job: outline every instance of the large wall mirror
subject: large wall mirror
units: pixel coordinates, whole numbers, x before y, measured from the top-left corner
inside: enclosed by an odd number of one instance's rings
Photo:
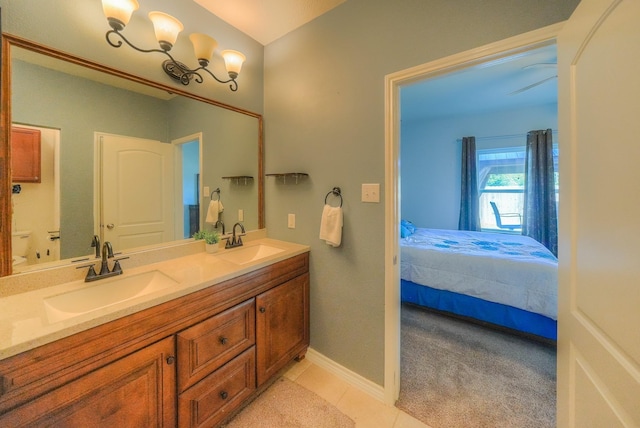
[[[196,230],[213,228],[215,220],[221,220],[229,231],[238,220],[249,230],[264,228],[262,116],[78,58],[5,33],[2,44],[2,134],[0,144],[0,181],[4,191],[0,194],[1,242],[0,276],[27,271],[96,256],[91,244],[96,234],[101,242],[110,241],[116,251],[134,251],[138,248],[171,243],[190,237]],[[212,199],[218,209],[213,215],[208,212]],[[13,170],[5,161],[11,149]],[[27,166],[26,177],[16,169]],[[36,157],[41,163],[32,168]]]

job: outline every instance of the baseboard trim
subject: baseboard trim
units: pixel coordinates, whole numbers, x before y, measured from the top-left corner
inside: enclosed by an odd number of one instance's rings
[[[350,370],[330,359],[312,348],[308,348],[306,355],[306,358],[311,362],[337,376],[354,387],[366,393],[379,401],[384,402],[385,395],[383,387],[373,382]]]

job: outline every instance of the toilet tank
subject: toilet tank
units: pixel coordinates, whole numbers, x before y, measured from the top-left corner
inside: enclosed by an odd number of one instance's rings
[[[12,256],[20,256],[25,257],[29,249],[29,245],[30,241],[31,231],[12,231]]]

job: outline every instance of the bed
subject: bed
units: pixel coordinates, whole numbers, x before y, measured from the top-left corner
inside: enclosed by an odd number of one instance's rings
[[[520,235],[480,232],[416,228],[404,220],[401,227],[401,301],[410,303],[471,318],[555,341],[557,336],[557,258],[546,248],[531,238]]]

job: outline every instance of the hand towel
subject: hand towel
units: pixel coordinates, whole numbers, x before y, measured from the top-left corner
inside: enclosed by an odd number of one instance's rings
[[[343,213],[341,207],[334,207],[325,204],[323,209],[320,228],[320,239],[325,240],[327,244],[336,247],[340,246],[343,223]]]
[[[208,207],[206,219],[205,221],[208,223],[216,223],[219,218],[219,213],[223,212],[224,208],[220,200],[211,200]]]

